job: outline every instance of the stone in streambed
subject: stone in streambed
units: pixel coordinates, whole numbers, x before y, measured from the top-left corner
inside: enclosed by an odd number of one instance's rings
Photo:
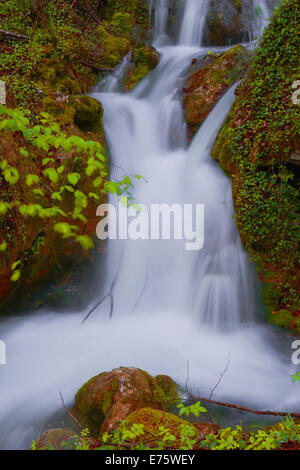
[[[179,400],[177,386],[170,378],[159,376],[158,380],[143,370],[131,367],[121,367],[110,372],[104,372],[88,381],[77,393],[75,399],[76,410],[80,413],[82,423],[86,426],[95,437],[101,432],[112,432],[119,424],[123,420],[131,413],[141,408],[149,407],[160,410],[165,410],[173,403]]]
[[[184,97],[183,102],[190,138],[192,138],[213,108],[218,100],[227,90],[232,85],[236,82],[246,69],[250,62],[251,54],[247,49],[239,45],[220,55],[212,56],[209,62],[204,61],[204,66],[200,64],[192,74],[189,79],[184,90]]]
[[[55,428],[46,431],[40,436],[36,443],[36,450],[48,450],[52,449],[57,450],[65,450],[68,446],[72,446],[73,442],[81,438],[71,429],[65,428],[67,429],[61,428]]]

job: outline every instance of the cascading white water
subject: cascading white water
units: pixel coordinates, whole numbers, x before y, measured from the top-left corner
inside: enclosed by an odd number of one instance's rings
[[[206,15],[210,0],[186,0],[186,5],[185,7],[183,20],[181,28],[179,40],[179,44],[182,44],[190,46],[199,46],[201,43],[204,28],[205,24]]]
[[[155,14],[154,43],[158,46],[168,41],[167,28],[168,21],[169,5],[169,0],[155,0],[156,2]]]
[[[201,203],[205,205],[205,244],[203,250],[195,252],[186,251],[182,240],[129,240],[109,241],[106,271],[106,284],[99,289],[100,299],[115,278],[113,318],[108,318],[108,307],[105,303],[81,326],[84,313],[56,314],[43,312],[30,316],[2,321],[0,336],[7,343],[7,366],[0,366],[0,448],[26,448],[52,421],[52,416],[61,407],[59,390],[70,405],[77,389],[88,379],[99,372],[123,365],[140,367],[154,374],[163,373],[171,375],[178,383],[184,384],[186,379],[186,360],[190,363],[189,384],[205,395],[209,395],[230,357],[229,368],[215,393],[215,398],[242,403],[259,408],[292,409],[298,405],[299,384],[292,384],[290,377],[294,369],[289,358],[285,359],[271,343],[281,341],[271,328],[255,323],[257,309],[255,277],[235,226],[230,181],[211,158],[210,153],[216,135],[234,100],[234,87],[215,106],[188,149],[178,88],[182,87],[185,71],[193,58],[206,53],[205,48],[187,47],[183,38],[181,46],[160,48],[161,60],[157,68],[130,94],[115,93],[116,81],[106,81],[106,89],[94,94],[103,103],[106,136],[112,159],[112,172],[114,176],[141,174],[148,180],[135,183],[134,194],[136,201],[148,206],[152,203]],[[158,3],[156,39],[166,30],[162,3]],[[184,15],[185,28],[193,29],[193,18]],[[289,356],[289,345],[285,345],[285,356]],[[187,1],[184,8],[189,8],[192,3]]]
[[[260,37],[265,27],[270,16],[270,9],[266,1],[264,0],[256,0],[254,1],[253,2],[253,15],[255,19],[252,30],[250,33],[250,38],[251,40],[256,39]]]

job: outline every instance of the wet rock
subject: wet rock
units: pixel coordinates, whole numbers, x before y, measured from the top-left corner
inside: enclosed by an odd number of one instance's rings
[[[130,51],[131,45],[130,41],[127,38],[119,37],[109,33],[104,26],[99,26],[97,29],[97,36],[101,44],[100,61],[103,68],[108,67],[108,68],[116,66],[126,54]]]
[[[179,398],[176,385],[171,378],[154,378],[142,369],[121,367],[110,372],[104,372],[88,381],[77,393],[75,399],[76,410],[80,413],[83,424],[88,427],[93,436],[97,436],[100,432],[112,432],[129,414],[138,409],[148,407],[160,410],[166,409],[171,405],[171,401]]]
[[[36,443],[36,450],[66,450],[69,446],[72,447],[72,444],[80,438],[72,429],[56,428],[44,432],[39,438]]]
[[[132,62],[133,66],[128,73],[124,78],[123,82],[127,90],[131,90],[154,69],[157,65],[159,61],[159,54],[154,47],[148,46],[143,43],[138,43],[134,48],[132,52]]]
[[[245,71],[250,62],[251,54],[243,46],[239,45],[220,55],[212,56],[209,62],[197,67],[190,77],[184,90],[184,97],[183,104],[190,137],[194,135],[210,112],[213,108],[217,101],[224,93]]]
[[[74,120],[75,125],[80,129],[85,132],[94,132],[101,131],[102,129],[103,108],[100,102],[97,100],[88,96],[73,96],[70,102],[75,111]]]
[[[181,449],[183,445],[182,438],[183,433],[188,433],[190,439],[195,441],[195,448],[197,448],[197,443],[206,437],[201,426],[199,428],[191,423],[172,414],[151,408],[143,408],[131,413],[120,426],[121,428],[131,429],[134,424],[143,425],[143,434],[133,439],[132,441],[135,447],[141,444],[150,448],[153,446],[153,448],[157,447],[157,443],[161,441],[161,427],[164,427],[174,438],[170,446],[170,441],[165,442],[164,448],[168,450],[171,446],[172,450]],[[206,427],[207,434],[210,432],[209,427]],[[130,438],[126,442],[130,442]]]

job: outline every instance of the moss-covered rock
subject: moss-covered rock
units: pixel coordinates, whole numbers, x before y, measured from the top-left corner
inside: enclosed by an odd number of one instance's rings
[[[78,435],[71,429],[63,428],[55,428],[44,432],[37,441],[35,446],[36,450],[64,450],[70,446],[71,448],[73,445],[73,441],[80,439]]]
[[[61,147],[53,147],[49,156],[48,151],[30,144],[21,133],[7,132],[1,131],[0,155],[10,167],[18,168],[19,180],[13,187],[1,176],[0,194],[1,200],[10,204],[16,200],[19,204],[1,216],[0,225],[1,232],[0,245],[5,248],[0,251],[0,292],[1,314],[15,310],[33,299],[38,290],[42,294],[45,284],[55,282],[56,288],[61,291],[60,285],[76,275],[77,268],[93,261],[101,245],[95,235],[95,229],[99,220],[96,214],[98,204],[106,200],[106,196],[102,193],[103,184],[94,185],[95,176],[86,173],[90,152],[81,152],[80,157],[75,158],[76,151],[63,151]],[[76,235],[85,237],[76,241],[76,237],[64,238],[55,230],[55,223],[61,223],[76,227]],[[81,138],[86,137],[72,121],[74,114],[69,112],[70,121],[64,123],[65,136]],[[87,252],[78,241],[85,241],[86,237],[95,241],[95,248]],[[17,264],[21,275],[19,279],[12,279],[12,265]],[[81,198],[82,212],[78,219],[76,212],[76,195]],[[89,132],[90,140],[101,142],[102,136],[101,132],[94,133]],[[31,214],[22,214],[18,209],[20,205],[31,208]],[[74,187],[68,180],[68,174],[76,174],[76,183]],[[36,306],[48,301],[44,295],[37,300]],[[47,170],[55,172],[55,178],[51,181],[47,175]],[[54,217],[46,210],[56,206]],[[41,119],[45,118],[35,116],[34,125]],[[44,211],[47,215],[41,216],[38,210]],[[20,148],[26,154],[25,158],[20,152]],[[60,297],[53,292],[57,302]],[[71,109],[68,103],[61,105]]]
[[[101,44],[101,51],[100,53],[102,65],[104,67],[113,67],[117,65],[126,54],[130,51],[131,47],[130,41],[128,39],[111,34],[106,30],[104,26],[99,26],[96,32],[98,37]]]
[[[190,137],[194,135],[210,112],[213,108],[216,102],[229,87],[244,73],[250,62],[251,54],[243,46],[239,45],[220,55],[212,56],[208,63],[201,64],[196,66],[184,89],[184,97],[183,104]]]
[[[134,28],[136,23],[134,18],[130,13],[126,12],[125,13],[121,12],[116,12],[112,18],[110,22],[113,31],[117,36],[121,36],[126,38],[132,41],[134,38]]]
[[[74,117],[74,122],[76,126],[80,129],[85,132],[102,132],[103,128],[103,108],[100,102],[97,100],[88,96],[78,96],[74,95],[69,102],[72,107],[73,107],[75,112]]]
[[[174,382],[172,378],[166,375],[159,375],[155,377],[155,379],[158,384],[162,389],[166,395],[167,401],[170,405],[175,403],[178,401],[179,397],[178,385]]]
[[[199,438],[203,438],[200,431],[192,424],[170,413],[148,407],[146,408],[138,409],[130,414],[121,425],[120,428],[131,429],[135,425],[143,425],[143,434],[132,439],[132,443],[136,449],[141,444],[148,448],[157,448],[158,444],[162,442],[161,431],[162,426],[172,437],[172,441],[166,441],[163,448],[168,449],[172,448],[172,450],[183,449],[182,436],[188,434],[190,439],[197,442]],[[125,441],[130,445],[130,438]]]
[[[93,436],[97,436],[101,432],[110,432],[114,430],[122,420],[124,420],[129,414],[138,409],[148,407],[162,410],[167,409],[170,404],[170,397],[173,401],[177,397],[176,384],[171,384],[172,379],[156,379],[143,370],[132,368],[121,367],[110,372],[105,372],[93,378],[83,385],[77,393],[75,399],[76,410],[80,413],[82,422],[88,427]],[[164,390],[159,384],[164,382]]]
[[[124,29],[118,28],[118,23],[123,25],[126,29],[125,35],[126,33],[130,39],[138,40],[145,37],[148,27],[148,6],[146,1],[142,0],[119,0],[108,0],[105,2],[100,2],[98,8],[99,15],[106,20],[106,22],[114,27],[117,26],[116,33],[124,35]],[[129,20],[128,14],[129,16],[135,21]],[[129,27],[132,27],[131,32]]]
[[[132,62],[133,66],[123,80],[124,85],[127,90],[131,90],[153,70],[157,65],[159,61],[159,55],[155,48],[147,45],[143,43],[138,43],[134,48],[132,52]]]
[[[286,0],[280,4],[257,49],[248,75],[236,92],[237,99],[217,139],[212,155],[232,178],[237,225],[245,246],[256,263],[264,287],[262,291],[270,318],[277,325],[292,327],[299,332],[299,307],[300,303],[299,274],[300,233],[299,218],[299,181],[296,169],[290,166],[292,156],[296,154],[299,148],[300,131],[299,106],[292,102],[293,83],[299,76],[299,60],[300,40],[298,32],[300,20],[300,6],[298,0]]]

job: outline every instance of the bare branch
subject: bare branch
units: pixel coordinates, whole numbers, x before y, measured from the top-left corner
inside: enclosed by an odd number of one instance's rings
[[[230,362],[230,352],[229,354],[229,358],[226,366],[224,370],[220,375],[220,377],[216,384],[215,385],[211,390],[210,397],[209,395],[209,400],[211,400],[213,394],[218,386],[221,382],[223,378],[223,377],[228,370],[228,369]]]
[[[196,400],[197,401],[201,401],[212,404],[221,406],[235,409],[259,415],[281,416],[288,416],[298,418],[300,418],[300,413],[291,412],[271,411],[268,410],[264,411],[257,410],[245,407],[235,404],[218,401],[212,400],[206,398],[193,395],[190,394],[190,399]]]

